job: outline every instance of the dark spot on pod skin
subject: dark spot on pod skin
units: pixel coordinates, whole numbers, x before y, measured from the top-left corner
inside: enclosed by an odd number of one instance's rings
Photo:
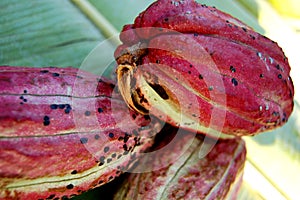
[[[85,111],[85,116],[90,116],[91,114],[91,112],[89,111]]]
[[[138,138],[135,143],[135,146],[140,146],[141,145],[140,138]]]
[[[236,86],[238,85],[238,81],[234,78],[233,77],[231,81],[235,87]]]
[[[67,106],[64,104],[60,104],[59,106],[58,104],[59,109],[63,109]]]
[[[169,19],[168,18],[164,18],[164,21],[167,22],[168,22]]]
[[[135,119],[136,119],[136,115],[134,114],[132,114],[132,118]]]
[[[50,106],[51,110],[52,108],[53,110],[58,108],[58,105],[56,104],[51,104]]]
[[[196,37],[200,35],[198,33],[194,33],[195,38]]]
[[[69,104],[65,104],[65,108],[66,108],[64,112],[67,114],[69,114],[72,109],[70,105]]]
[[[27,94],[27,90],[24,90],[23,93],[26,94]]]
[[[52,76],[56,77],[61,76],[57,73],[52,73]]]
[[[111,176],[110,175],[109,180],[112,180],[113,178],[113,176]]]
[[[156,63],[159,64],[161,62],[158,60],[156,60]]]
[[[247,32],[247,29],[244,27],[242,27],[243,31],[246,32]]]
[[[124,143],[126,143],[128,141],[129,137],[130,136],[126,133],[125,132]]]
[[[279,116],[280,115],[279,112],[275,112],[275,111],[271,114],[274,116]]]
[[[110,132],[112,133],[109,133],[109,137],[112,138],[114,138],[114,133]]]
[[[263,78],[265,76],[262,74],[260,74],[260,78]]]
[[[50,71],[46,70],[42,70],[39,72],[44,73],[48,73]]]
[[[68,189],[73,189],[74,187],[74,185],[72,184],[70,184],[65,187]]]
[[[293,95],[291,89],[289,92],[289,95],[292,99],[293,97]]]
[[[282,119],[282,122],[286,122],[286,118],[284,116]]]
[[[280,73],[278,76],[279,79],[282,79],[282,75]]]
[[[43,121],[44,119],[43,123],[45,127],[46,126],[50,125],[50,118],[48,116],[44,116]]]
[[[75,174],[77,174],[77,170],[74,170],[70,173],[74,175]]]
[[[276,67],[279,71],[280,69],[280,65],[278,64],[277,63]]]
[[[126,144],[125,145],[124,143],[123,148],[126,152],[127,150],[128,152],[128,148]]]
[[[53,199],[55,196],[55,194],[51,194],[50,196],[45,199]]]
[[[127,150],[130,151],[132,152],[133,148],[134,147],[131,147]]]
[[[230,67],[230,71],[233,73],[237,72],[236,71],[235,67],[231,66]]]
[[[97,141],[100,137],[99,135],[95,135],[94,137]]]
[[[106,153],[109,151],[109,147],[105,147],[104,150],[105,154]]]
[[[188,71],[188,74],[191,74],[191,71]]]
[[[109,158],[107,159],[107,163],[109,163],[113,160],[110,158]]]
[[[88,142],[88,138],[80,138],[80,142],[83,144],[86,144]]]
[[[250,36],[254,41],[256,39],[255,36],[251,35]]]
[[[102,155],[99,159],[100,162],[99,166],[104,165],[103,164],[105,163],[105,157],[103,156]],[[101,164],[101,165],[100,165],[100,164]]]
[[[27,99],[24,98],[24,96],[20,96],[20,98],[23,102],[27,102]]]
[[[287,116],[286,113],[283,113],[283,115],[282,122],[286,122],[287,118],[285,117]]]
[[[101,113],[103,112],[103,109],[102,108],[98,108],[98,112]]]
[[[105,182],[102,180],[101,180],[97,183],[102,184]]]
[[[200,73],[199,75],[199,79],[203,79],[203,77]]]
[[[27,99],[24,98],[24,96],[20,96],[20,98],[23,102],[27,102]]]
[[[116,157],[116,153],[113,153],[111,157],[114,158]]]
[[[213,86],[209,86],[208,90],[209,88],[209,91],[212,91],[213,90]]]

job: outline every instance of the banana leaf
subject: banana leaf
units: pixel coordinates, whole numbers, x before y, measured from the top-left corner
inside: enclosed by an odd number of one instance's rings
[[[86,56],[99,42],[105,40],[100,31],[88,20],[84,14],[69,1],[54,0],[48,1],[31,0],[27,1],[9,0],[2,0],[0,3],[0,65],[31,66],[70,66],[79,67],[81,63]]]

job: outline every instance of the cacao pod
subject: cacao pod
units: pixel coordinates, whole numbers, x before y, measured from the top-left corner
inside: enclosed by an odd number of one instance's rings
[[[239,138],[227,140],[219,140],[210,153],[204,158],[200,159],[198,156],[203,140],[199,135],[195,138],[193,134],[186,132],[185,137],[178,138],[173,145],[167,147],[161,152],[147,160],[140,159],[138,167],[149,166],[160,170],[143,173],[131,173],[118,190],[115,195],[115,199],[122,199],[126,200],[137,199],[210,199],[236,199],[238,190],[241,184],[242,177],[246,155],[246,150],[244,142]],[[163,140],[157,141],[154,150],[162,148],[168,143],[166,138],[174,135],[177,130],[174,128],[169,128],[169,130],[161,130]],[[192,141],[192,144],[182,156],[178,157],[178,152]],[[171,163],[164,167],[165,162]]]
[[[129,170],[137,159],[140,153],[153,144],[153,133],[160,125],[149,118],[129,110],[119,94],[114,92],[114,83],[108,80],[74,68],[36,68],[0,66],[0,73],[0,195],[0,199],[66,199],[112,180],[123,172]]]
[[[251,135],[270,130],[285,124],[293,109],[293,102],[294,90],[292,81],[289,75],[290,71],[288,60],[277,43],[256,32],[239,20],[213,7],[200,4],[192,0],[158,0],[151,5],[136,18],[133,24],[125,25],[119,39],[123,42],[114,53],[118,64],[117,72],[119,88],[124,99],[131,108],[143,114],[150,113],[176,126],[180,126],[190,130],[198,131],[216,137],[223,137]]]

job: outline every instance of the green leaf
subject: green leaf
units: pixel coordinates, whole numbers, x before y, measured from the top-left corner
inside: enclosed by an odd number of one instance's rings
[[[79,67],[83,60],[88,54],[99,42],[104,40],[104,38],[96,27],[86,18],[84,14],[69,1],[53,0],[49,1],[27,0],[29,1],[7,0],[2,0],[0,3],[0,65],[44,66],[70,66]]]
[[[89,0],[99,11],[102,14],[114,25],[117,30],[121,31],[122,27],[126,24],[132,24],[134,20],[137,15],[144,10],[152,3],[155,1],[143,0],[127,0],[125,3],[124,0]]]

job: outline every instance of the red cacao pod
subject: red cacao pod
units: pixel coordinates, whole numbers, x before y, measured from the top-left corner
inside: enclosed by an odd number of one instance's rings
[[[215,137],[222,133],[221,137],[252,135],[278,127],[285,124],[293,109],[293,100],[294,92],[292,80],[289,75],[290,67],[282,50],[275,42],[256,32],[239,20],[212,7],[202,5],[192,0],[158,0],[151,5],[135,19],[134,24],[125,25],[119,39],[124,43],[119,46],[114,55],[119,65],[117,70],[119,87],[124,98],[131,108],[141,113],[151,113],[175,125],[202,132]]]
[[[128,110],[120,95],[113,95],[114,83],[86,72],[73,68],[34,68],[1,66],[0,72],[0,199],[46,199],[67,198],[108,182],[112,180],[124,171],[129,170],[138,157],[140,152],[152,145],[152,133],[157,125],[148,118]]]
[[[139,160],[139,167],[150,166],[154,169],[159,169],[154,171],[143,173],[130,173],[115,195],[115,199],[180,199],[235,199],[241,183],[245,160],[246,160],[246,151],[245,144],[242,139],[219,140],[210,153],[204,158],[200,159],[198,155],[204,138],[196,137],[187,132],[185,136],[177,139],[173,144],[149,159],[145,160]],[[160,134],[162,134],[163,140],[157,141],[156,146],[152,149],[156,150],[161,148],[168,144],[166,137],[173,136],[177,130],[173,128],[169,128],[169,130],[162,130]],[[192,142],[187,151],[182,156],[178,157],[178,154],[186,145]],[[170,163],[165,167],[165,162]]]

